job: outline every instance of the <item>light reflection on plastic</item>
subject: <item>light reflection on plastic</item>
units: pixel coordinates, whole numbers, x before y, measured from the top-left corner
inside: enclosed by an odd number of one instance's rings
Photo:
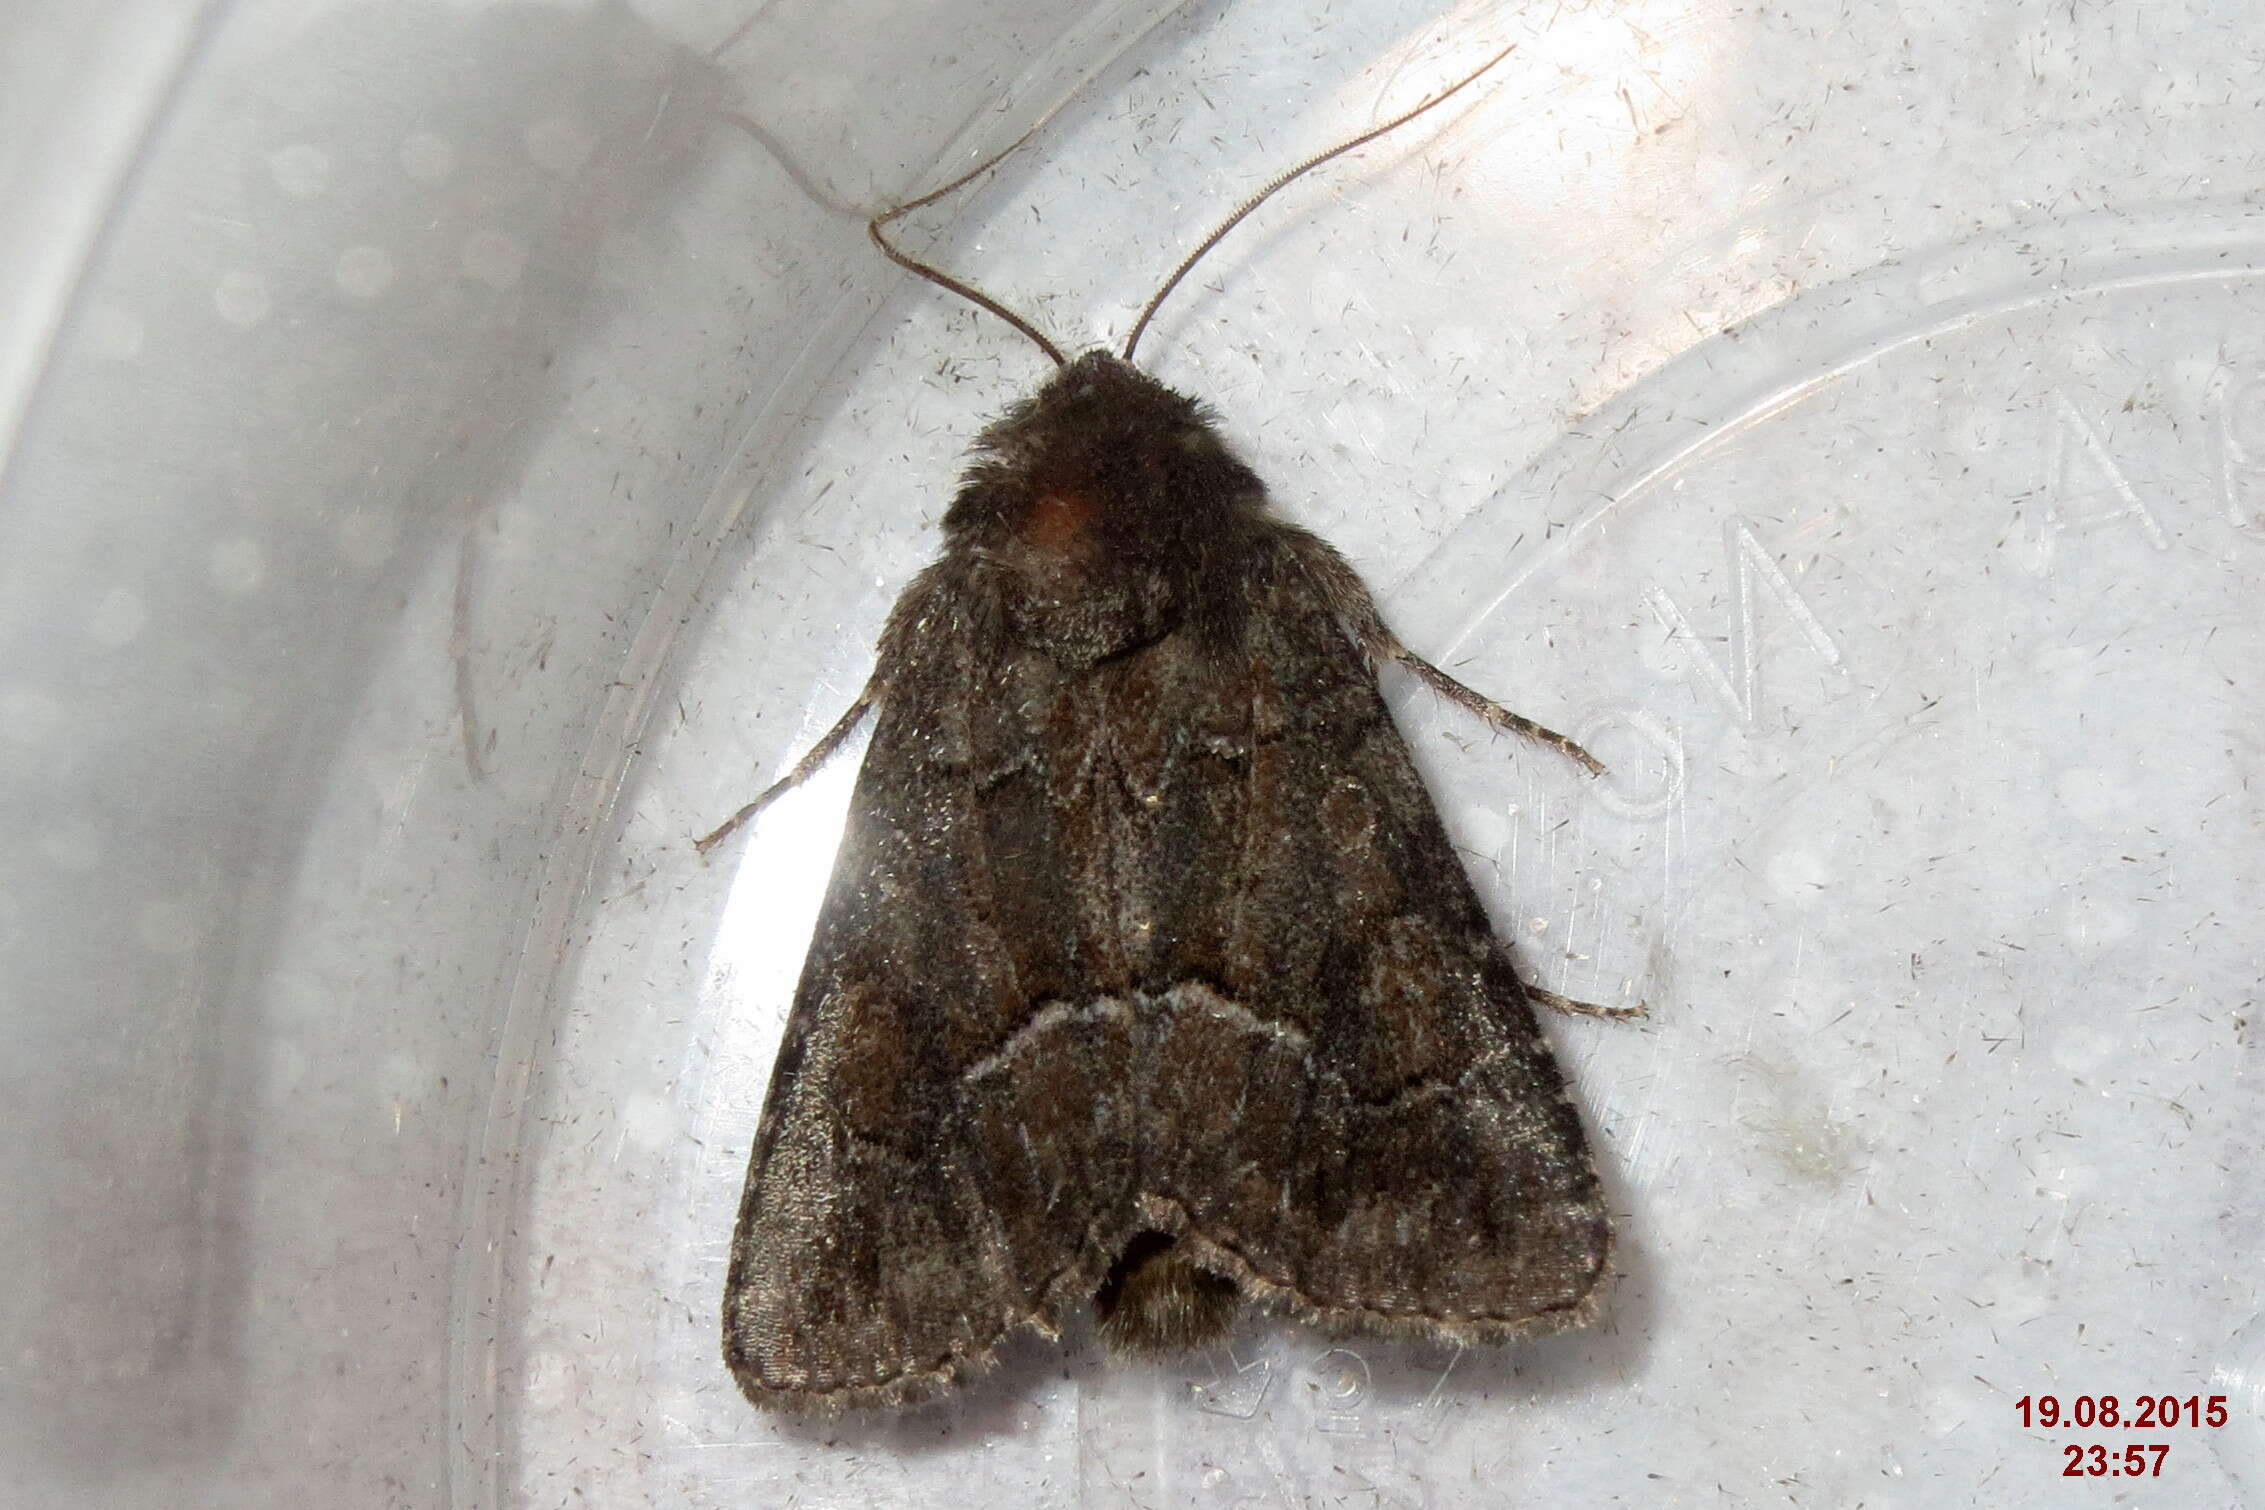
[[[1660,222],[1661,206],[1683,202],[1697,183],[1697,203],[1708,203],[1710,186],[1742,184],[1740,163],[1711,155],[1693,121],[1721,117],[1742,88],[1717,29],[1695,24],[1689,0],[1630,0],[1607,7],[1555,6],[1534,12],[1547,19],[1529,32],[1501,32],[1519,45],[1467,104],[1429,128],[1424,152],[1453,175],[1457,241],[1468,247],[1581,245],[1588,254],[1552,271],[1562,282],[1543,302],[1569,309],[1597,301],[1628,323],[1613,361],[1599,364],[1595,389],[1568,397],[1575,412],[1587,409],[1703,339],[1785,298],[1780,267],[1799,250],[1749,227],[1730,245],[1682,242],[1699,226]],[[1715,302],[1701,312],[1625,298],[1624,290],[1660,281],[1668,256],[1683,259],[1675,278],[1696,280]],[[1430,78],[1444,71],[1432,38],[1456,37],[1459,60],[1482,46],[1445,22],[1434,21],[1408,38],[1410,57],[1392,76],[1412,70]],[[1474,0],[1454,13],[1491,42],[1502,22],[1492,0]],[[1346,92],[1345,119],[1376,110],[1373,82],[1364,93]],[[1522,286],[1536,271],[1512,257],[1502,268]]]
[[[844,750],[817,774],[764,812],[734,843],[738,866],[717,930],[709,963],[708,986],[720,1060],[745,1060],[751,1073],[752,1099],[757,1104],[810,939],[846,819],[846,810],[862,750]]]

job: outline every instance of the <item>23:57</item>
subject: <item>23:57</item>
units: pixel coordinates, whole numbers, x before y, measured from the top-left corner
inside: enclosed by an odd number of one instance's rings
[[[2117,1451],[2100,1444],[2067,1444],[2062,1448],[2066,1461],[2061,1475],[2068,1477],[2101,1476],[2160,1476],[2169,1449],[2168,1444],[2131,1444]]]

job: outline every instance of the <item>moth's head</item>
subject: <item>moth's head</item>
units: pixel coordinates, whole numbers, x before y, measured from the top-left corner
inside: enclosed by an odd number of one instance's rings
[[[957,539],[996,545],[1004,535],[1038,551],[1135,553],[1172,548],[1185,534],[1215,530],[1234,516],[1254,514],[1265,505],[1259,479],[1232,454],[1203,405],[1148,376],[1111,352],[1095,349],[1060,367],[1041,387],[980,434],[966,484],[945,520],[946,533]]]

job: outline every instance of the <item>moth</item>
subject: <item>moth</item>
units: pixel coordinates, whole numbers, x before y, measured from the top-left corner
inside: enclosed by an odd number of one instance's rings
[[[894,605],[862,695],[785,777],[699,843],[705,852],[830,758],[868,716],[875,723],[774,1071],[730,1251],[722,1334],[729,1371],[757,1406],[814,1409],[917,1403],[989,1366],[1002,1339],[1092,1307],[1104,1342],[1126,1355],[1168,1355],[1222,1338],[1248,1301],[1333,1327],[1496,1342],[1582,1323],[1596,1310],[1612,1234],[1579,1116],[1536,1022],[1535,1005],[1616,1015],[1524,983],[1484,913],[1378,690],[1378,667],[1392,661],[1479,717],[1602,770],[1586,751],[1464,686],[1395,639],[1358,575],[1328,543],[1272,514],[1262,482],[1224,441],[1203,406],[1137,370],[1132,354],[1155,309],[1210,246],[1286,182],[1438,105],[1484,69],[1436,98],[1281,175],[1214,231],[1155,294],[1122,350],[1069,358],[1019,315],[895,248],[883,231],[909,204],[870,223],[883,254],[1015,323],[1059,368],[985,431],[942,523],[943,549]]]

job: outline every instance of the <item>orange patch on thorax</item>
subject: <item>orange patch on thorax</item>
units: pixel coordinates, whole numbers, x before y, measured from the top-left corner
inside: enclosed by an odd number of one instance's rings
[[[1084,492],[1049,489],[1038,494],[1022,530],[1023,542],[1036,554],[1072,561],[1089,553],[1094,545],[1094,528],[1099,510],[1097,502]]]

